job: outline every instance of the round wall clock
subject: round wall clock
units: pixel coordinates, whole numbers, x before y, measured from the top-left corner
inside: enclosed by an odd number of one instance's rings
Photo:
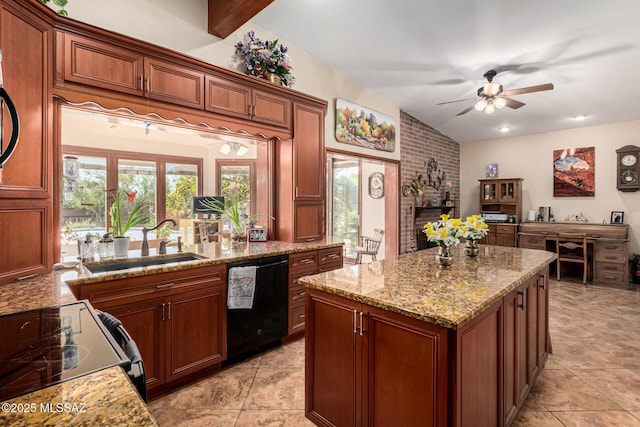
[[[369,196],[376,199],[383,197],[384,193],[384,175],[379,172],[373,172],[369,177]]]

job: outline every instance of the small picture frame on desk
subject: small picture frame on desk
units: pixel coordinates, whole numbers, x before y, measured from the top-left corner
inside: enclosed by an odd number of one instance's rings
[[[455,204],[454,200],[445,200],[444,202],[444,206],[447,207],[454,207],[455,205]]]
[[[624,212],[620,211],[613,211],[611,212],[611,216],[610,223],[613,224],[622,224],[624,219]]]
[[[251,228],[247,229],[247,238],[249,242],[266,242],[268,239],[268,229],[266,228]]]

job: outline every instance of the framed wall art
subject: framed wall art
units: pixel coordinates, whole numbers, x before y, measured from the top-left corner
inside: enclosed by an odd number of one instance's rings
[[[336,98],[336,140],[339,142],[377,150],[391,152],[395,151],[396,131],[396,127],[395,120],[390,116],[347,101],[339,98]]]
[[[498,176],[498,164],[496,163],[492,163],[490,164],[486,164],[485,167],[485,177],[488,178],[497,178]]]
[[[584,148],[572,148],[553,151],[553,184],[554,186],[553,197],[595,197],[595,147],[588,147]]]

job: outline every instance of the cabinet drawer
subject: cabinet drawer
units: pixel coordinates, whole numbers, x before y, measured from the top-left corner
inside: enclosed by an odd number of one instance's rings
[[[624,266],[620,265],[620,270],[613,269],[609,269],[606,267],[613,268],[614,264],[608,264],[600,265],[603,263],[597,263],[596,269],[595,280],[598,281],[607,281],[624,283],[625,275]]]
[[[329,263],[321,265],[318,268],[318,273],[330,271],[343,268],[343,264],[342,260],[333,263]]]
[[[319,257],[319,264],[321,267],[328,264],[332,264],[342,263],[343,253],[343,247],[338,247],[322,249],[318,251]],[[327,269],[323,271],[328,271]]]
[[[601,261],[609,263],[621,263],[623,264],[627,262],[625,252],[616,252],[604,251],[598,248],[596,256],[596,261]]]
[[[81,285],[80,294],[80,299],[88,299],[92,303],[99,303],[103,306],[118,305],[125,303],[141,301],[146,299],[169,296],[181,292],[198,290],[226,284],[226,265],[151,275],[87,285]]]
[[[313,266],[313,271],[315,271],[317,267],[318,263],[318,251],[311,251],[307,252],[299,253],[289,255],[289,267],[290,271],[297,271],[301,269],[307,270]]]
[[[598,241],[597,246],[597,250],[599,254],[604,253],[608,254],[617,253],[624,254],[626,251],[627,242],[606,242]]]
[[[290,302],[300,301],[304,299],[305,291],[304,285],[298,283],[298,279],[301,277],[314,274],[316,273],[315,269],[309,269],[306,271],[301,271],[295,274],[290,274],[289,279],[289,298]]]
[[[519,247],[523,248],[540,249],[544,250],[546,247],[546,241],[544,235],[520,234],[519,239]]]
[[[499,234],[506,234],[510,235],[515,236],[516,227],[511,225],[497,225],[496,228],[496,233]]]
[[[305,322],[305,306],[304,300],[290,306],[288,316],[288,320],[289,328],[288,332],[291,334],[304,330]]]

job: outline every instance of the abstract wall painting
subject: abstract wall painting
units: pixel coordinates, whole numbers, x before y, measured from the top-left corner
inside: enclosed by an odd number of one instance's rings
[[[587,147],[585,148],[572,148],[560,150],[554,150],[553,155],[553,169],[554,197],[595,197],[595,147]]]
[[[395,120],[389,116],[352,103],[339,98],[336,101],[336,141],[367,148],[372,149],[391,152],[395,151],[396,129]]]

